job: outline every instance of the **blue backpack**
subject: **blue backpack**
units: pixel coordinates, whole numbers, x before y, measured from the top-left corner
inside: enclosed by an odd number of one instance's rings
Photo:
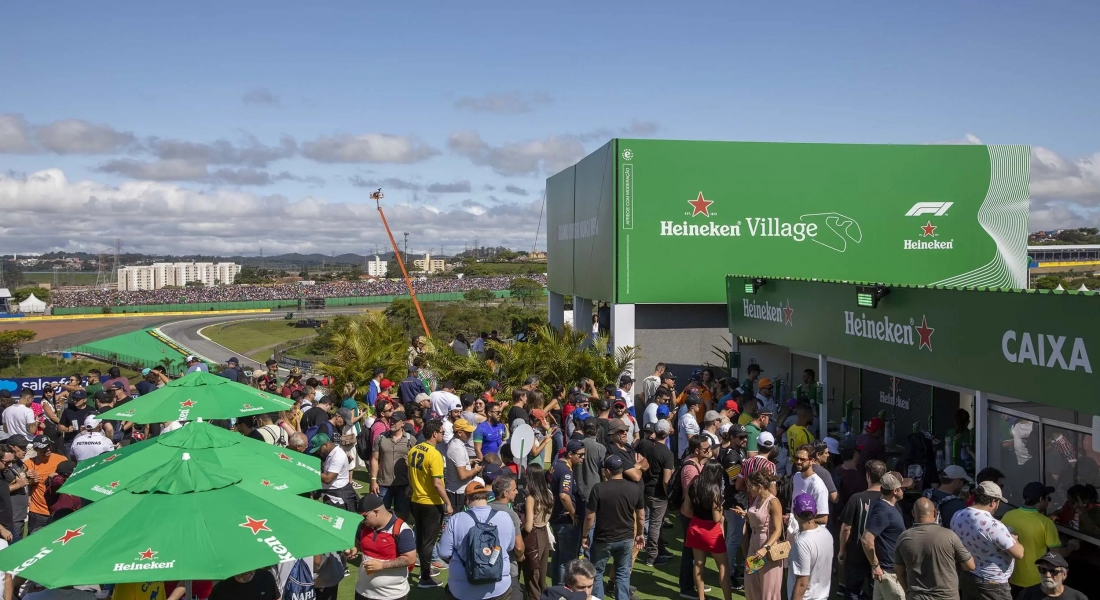
[[[503,551],[501,546],[497,526],[491,522],[498,511],[492,509],[484,522],[479,521],[472,510],[466,512],[473,519],[474,525],[468,532],[463,541],[463,552],[460,557],[464,567],[467,581],[472,584],[487,584],[500,582],[503,578],[506,561],[502,555]]]
[[[329,436],[330,440],[337,442],[339,441],[335,439],[333,426],[330,421],[325,421],[320,424],[308,428],[304,433],[309,444],[311,444],[314,437],[319,433],[324,433]],[[322,428],[326,429],[322,432]]]
[[[314,588],[314,579],[312,570],[306,562],[306,559],[298,559],[295,563],[285,584],[283,592],[281,596],[282,600],[314,600],[316,597],[316,592]],[[307,560],[312,560],[312,557]]]

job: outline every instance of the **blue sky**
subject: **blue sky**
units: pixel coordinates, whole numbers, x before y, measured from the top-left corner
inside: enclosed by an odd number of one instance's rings
[[[9,3],[0,24],[0,201],[10,209],[0,224],[0,251],[97,250],[119,236],[132,251],[198,252],[364,252],[386,242],[366,196],[374,181],[385,187],[395,229],[413,230],[409,248],[457,250],[477,237],[482,244],[528,247],[534,242],[545,178],[614,136],[778,141],[910,143],[982,141],[1033,145],[1033,228],[1095,224],[1100,200],[1100,120],[1095,118],[1098,81],[1093,38],[1100,23],[1100,5],[1085,3],[825,3],[633,2],[325,3],[322,7],[288,2],[96,3]],[[66,218],[68,226],[43,236],[42,225]]]

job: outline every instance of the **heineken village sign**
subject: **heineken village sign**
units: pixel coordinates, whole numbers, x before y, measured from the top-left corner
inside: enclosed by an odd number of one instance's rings
[[[1092,413],[1096,412],[1088,392],[1095,387],[1090,352],[1100,348],[1100,321],[1092,316],[1100,305],[1099,294],[1070,292],[1000,291],[892,286],[875,308],[857,306],[855,284],[769,278],[754,294],[745,284],[752,276],[727,276],[728,312],[730,333],[829,357],[904,376]]]

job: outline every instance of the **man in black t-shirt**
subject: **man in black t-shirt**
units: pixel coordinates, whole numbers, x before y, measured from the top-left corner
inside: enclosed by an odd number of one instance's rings
[[[609,454],[603,465],[605,480],[594,487],[588,500],[582,545],[589,549],[588,532],[593,532],[593,543],[590,549],[591,559],[596,569],[595,585],[593,589],[593,598],[605,598],[603,576],[609,562],[614,559],[615,599],[630,598],[630,575],[633,559],[633,548],[645,542],[643,537],[645,504],[641,486],[623,478],[625,463],[618,455]]]
[[[606,443],[607,451],[607,456],[619,456],[626,467],[624,474],[625,479],[641,484],[643,472],[648,469],[648,465],[643,457],[639,457],[633,448],[629,446],[627,440],[629,427],[622,419],[613,419],[609,424],[609,436]]]
[[[637,444],[636,451],[647,460],[649,468],[643,473],[644,499],[647,510],[646,536],[647,566],[667,564],[669,556],[660,537],[663,528],[664,518],[668,508],[668,484],[675,470],[674,456],[665,442],[671,432],[671,427],[667,420],[659,420],[654,427],[655,440],[643,439]]]
[[[304,432],[313,427],[319,426],[331,418],[330,412],[333,405],[333,399],[331,395],[327,395],[317,400],[314,406],[304,413],[300,425],[301,431]]]
[[[526,407],[528,399],[528,394],[526,390],[522,389],[513,390],[512,399],[513,406],[508,411],[505,423],[510,433],[516,420],[522,420],[524,424],[529,422],[529,416]]]
[[[582,503],[578,493],[573,471],[583,461],[587,453],[584,442],[577,440],[572,440],[567,443],[564,456],[553,464],[551,475],[551,490],[554,494],[554,504],[549,522],[556,541],[556,547],[551,556],[550,573],[552,585],[561,585],[564,579],[566,564],[577,558],[580,552],[581,518],[577,511]]]
[[[97,414],[92,410],[88,408],[88,400],[86,390],[76,390],[70,394],[71,403],[62,411],[60,422],[58,426],[59,431],[63,433],[62,455],[68,456],[74,438],[80,431],[87,416]]]
[[[259,569],[238,575],[219,582],[213,587],[209,600],[274,600],[281,596],[274,576],[267,569]]]
[[[858,600],[871,597],[873,584],[870,565],[863,550],[860,540],[865,530],[870,511],[871,505],[881,497],[881,479],[886,473],[885,463],[879,460],[870,460],[864,465],[869,489],[852,495],[842,511],[838,554],[837,561],[843,569],[844,586],[840,591],[841,597],[850,600]]]
[[[725,533],[729,566],[734,590],[743,590],[744,568],[744,559],[738,557],[744,528],[744,513],[738,513],[733,510],[735,507],[743,509],[749,508],[741,502],[742,498],[736,488],[736,481],[741,471],[741,464],[747,457],[747,442],[748,432],[744,425],[733,423],[727,423],[720,426],[719,433],[723,443],[717,454],[719,461],[726,473],[727,479],[723,494],[723,507],[726,523]]]

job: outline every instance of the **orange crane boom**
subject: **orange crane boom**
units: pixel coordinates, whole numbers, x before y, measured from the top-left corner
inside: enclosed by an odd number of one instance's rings
[[[380,204],[380,200],[384,197],[381,187],[369,196],[376,201],[377,208],[380,214],[382,222],[389,238],[395,255],[421,323],[426,336],[430,337],[430,332],[420,305],[398,248]]]

